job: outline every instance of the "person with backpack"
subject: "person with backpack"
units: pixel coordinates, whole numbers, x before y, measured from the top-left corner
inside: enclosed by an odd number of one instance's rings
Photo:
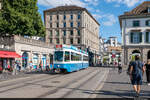
[[[131,63],[130,70],[130,74],[131,82],[133,86],[133,88],[136,93],[136,97],[139,97],[141,88],[143,75],[145,70],[144,64],[143,64],[141,60],[140,62],[140,57],[137,55],[135,55],[135,61]]]

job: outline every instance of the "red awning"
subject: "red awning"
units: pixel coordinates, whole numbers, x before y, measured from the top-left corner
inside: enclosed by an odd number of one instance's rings
[[[0,51],[0,58],[20,58],[21,56],[15,52],[11,51]]]

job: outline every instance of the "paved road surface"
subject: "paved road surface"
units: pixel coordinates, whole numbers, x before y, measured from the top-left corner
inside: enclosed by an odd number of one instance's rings
[[[102,88],[102,82],[107,76],[109,72],[109,69],[97,67],[89,67],[89,68],[68,74],[42,74],[32,75],[27,77],[19,78],[14,79],[1,82],[0,83],[0,97],[3,98],[78,98],[94,98],[97,96],[94,94],[90,94],[93,92],[97,90],[101,85]]]
[[[132,85],[130,83],[128,75],[126,74],[126,70],[124,69],[123,73],[119,74],[118,75],[117,69],[113,70],[115,69],[110,69],[109,73],[107,77],[107,79],[104,83],[104,86],[100,89],[102,90],[97,91],[97,98],[133,98],[134,94],[132,87]],[[142,86],[141,97],[142,98],[150,98],[150,86],[147,86],[146,82],[146,78],[144,74],[144,78],[143,80],[144,82]]]

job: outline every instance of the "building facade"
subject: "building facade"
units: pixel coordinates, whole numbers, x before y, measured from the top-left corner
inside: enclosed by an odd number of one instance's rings
[[[46,31],[46,42],[52,44],[56,45],[57,44],[62,44],[73,45],[84,50],[89,49],[87,50],[91,52],[91,55],[95,55],[91,57],[92,62],[96,63],[97,56],[99,53],[99,27],[100,25],[88,11],[84,8],[76,6],[60,6],[58,7],[47,10],[44,11],[44,16]]]
[[[150,1],[146,1],[144,2],[135,8],[131,11],[129,12],[125,12],[123,15],[119,16],[120,24],[121,28],[123,48],[122,59],[124,65],[128,65],[131,59],[131,55],[136,54],[140,55],[143,62],[146,62],[148,58],[149,60],[150,58]]]
[[[100,56],[99,60],[101,64],[103,62],[104,50],[105,52],[104,48],[105,50],[104,45],[104,41],[105,39],[101,37],[99,37],[99,52]]]
[[[115,63],[119,64],[117,63],[121,62],[121,57],[120,59],[122,51],[121,44],[117,41],[117,37],[109,37],[109,38],[104,44],[104,51],[103,62],[109,64],[110,65],[114,65]]]
[[[21,69],[25,69],[29,67],[29,63],[32,61],[33,68],[37,69],[41,61],[43,68],[47,67],[46,66],[46,63],[48,63],[52,64],[53,62],[53,46],[44,42],[40,41],[41,40],[36,40],[29,38],[25,38],[21,36],[13,36],[11,37],[0,37],[0,51],[11,52],[15,52],[21,56],[20,58],[15,58],[14,56],[13,60],[18,61],[21,66]],[[7,56],[9,57],[1,57],[1,54],[0,57],[0,63],[1,61],[4,69],[8,66],[4,66],[9,64],[5,64],[8,62],[12,62],[9,60],[12,60],[10,56],[9,58],[10,55]]]

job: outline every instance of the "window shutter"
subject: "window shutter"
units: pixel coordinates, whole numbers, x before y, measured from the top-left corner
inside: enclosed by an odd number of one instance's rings
[[[146,43],[150,42],[149,41],[149,32],[146,32]]]
[[[139,33],[140,37],[140,44],[142,41],[142,32]]]
[[[133,33],[129,34],[131,35],[130,38],[130,42],[133,43]]]

